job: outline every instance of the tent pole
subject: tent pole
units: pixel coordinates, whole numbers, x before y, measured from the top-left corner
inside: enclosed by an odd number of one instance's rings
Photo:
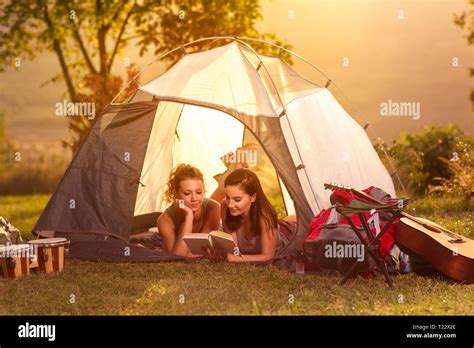
[[[389,164],[391,169],[395,175],[399,183],[399,184],[403,191],[404,195],[408,197],[408,192],[400,177],[396,168],[391,159],[391,157],[385,149],[381,143],[381,148]],[[372,129],[371,131],[373,135],[379,143],[380,145],[380,142],[381,138],[377,137],[374,131]]]
[[[151,65],[163,59],[178,50],[181,50],[186,47],[192,45],[207,41],[213,41],[209,45],[215,41],[222,40],[230,40],[237,41],[243,44],[257,54],[253,48],[243,41],[254,41],[264,43],[280,49],[279,54],[283,51],[287,52],[292,55],[308,64],[328,79],[329,78],[323,71],[313,64],[301,56],[292,51],[268,41],[260,39],[232,36],[217,36],[213,37],[210,37],[198,39],[178,46],[171,50],[163,54],[146,65],[140,69],[138,73],[132,77],[133,79],[137,78],[140,74],[147,70]],[[111,103],[112,105],[119,95],[128,87],[128,83],[113,99]]]

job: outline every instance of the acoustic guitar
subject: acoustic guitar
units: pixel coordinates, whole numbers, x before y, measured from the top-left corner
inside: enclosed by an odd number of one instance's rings
[[[403,247],[418,255],[433,266],[436,270],[458,281],[465,281],[469,283],[474,283],[474,240],[457,234],[429,220],[423,218],[415,217],[402,211],[402,217],[395,230],[394,237],[397,243]],[[379,201],[363,192],[350,187],[334,184],[324,184],[324,187],[333,191],[340,191],[349,192],[358,197],[373,203],[382,204],[386,204]]]

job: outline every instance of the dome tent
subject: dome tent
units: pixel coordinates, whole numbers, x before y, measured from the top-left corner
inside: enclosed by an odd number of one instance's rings
[[[165,207],[164,194],[169,173],[176,164],[185,162],[197,166],[204,174],[208,192],[215,185],[211,177],[224,169],[220,157],[241,145],[247,132],[252,134],[272,163],[279,180],[287,211],[296,213],[298,223],[297,234],[293,244],[295,250],[300,249],[312,217],[329,204],[329,194],[324,189],[323,182],[335,182],[359,188],[371,185],[378,186],[394,196],[393,183],[365,132],[340,105],[328,89],[317,85],[301,76],[281,58],[259,54],[247,43],[248,39],[233,37],[221,37],[197,40],[231,40],[228,44],[194,53],[186,53],[186,47],[196,42],[177,47],[184,51],[184,55],[164,73],[140,86],[135,94],[125,103],[108,105],[94,124],[35,226],[34,231],[56,231],[71,239],[71,255],[91,259],[98,258],[129,261],[154,260],[154,255],[140,257],[141,250],[124,256],[122,246],[128,243],[134,218],[163,211]]]

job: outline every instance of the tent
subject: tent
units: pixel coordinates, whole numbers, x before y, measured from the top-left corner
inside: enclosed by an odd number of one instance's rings
[[[137,250],[134,255],[123,256],[122,250],[127,244],[135,221],[142,216],[150,216],[167,208],[163,198],[168,176],[172,168],[179,163],[189,163],[199,167],[204,174],[207,193],[217,186],[212,177],[225,169],[220,157],[239,146],[250,136],[256,141],[274,168],[287,213],[295,213],[298,221],[297,235],[293,242],[295,250],[301,247],[312,217],[329,204],[329,192],[324,190],[323,182],[334,182],[359,188],[375,185],[394,195],[392,179],[380,160],[364,130],[343,108],[328,89],[310,81],[297,72],[279,56],[270,56],[258,53],[249,45],[250,39],[222,37],[198,40],[224,40],[231,41],[215,48],[191,53],[185,51],[190,43],[171,51],[182,50],[184,55],[165,72],[140,85],[137,91],[125,103],[111,103],[102,112],[75,156],[35,226],[34,232],[53,231],[85,245],[77,244],[75,256],[90,259],[102,258],[117,261],[156,260],[152,253],[142,257]]]

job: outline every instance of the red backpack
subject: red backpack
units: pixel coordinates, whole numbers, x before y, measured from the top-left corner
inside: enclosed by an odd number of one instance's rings
[[[370,272],[375,268],[375,264],[371,259],[361,255],[363,252],[363,245],[345,218],[337,212],[335,206],[333,206],[322,211],[312,219],[309,232],[304,243],[303,250],[306,261],[319,270],[336,270],[344,274],[352,265],[356,261],[360,261],[357,270],[358,273],[366,273]],[[379,244],[380,253],[387,263],[391,261],[390,257],[385,258],[395,242],[393,236],[398,220],[396,219],[381,238]],[[366,201],[365,199],[353,196],[351,193],[343,192],[334,192],[331,196],[331,202],[337,202],[343,205],[348,205],[352,199],[356,199]],[[385,203],[391,202],[391,197],[381,189],[370,187],[362,191],[367,194]],[[390,217],[386,212],[379,215],[379,224],[381,230],[384,227]],[[351,218],[353,222],[357,227],[361,227],[361,222],[357,214],[353,214]],[[371,226],[371,232],[375,237],[377,230],[374,222]],[[371,213],[365,213],[365,218],[370,221]],[[359,230],[364,235],[363,229]]]

